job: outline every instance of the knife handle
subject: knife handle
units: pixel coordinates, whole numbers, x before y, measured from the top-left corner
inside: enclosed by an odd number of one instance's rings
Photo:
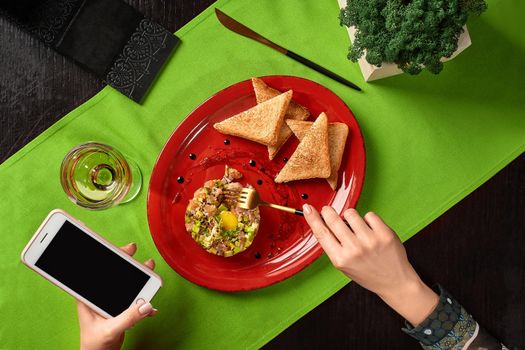
[[[358,91],[362,91],[363,90],[356,85],[342,77],[313,62],[297,54],[292,51],[288,50],[286,53],[287,56],[311,68],[316,71],[329,77],[349,87]]]

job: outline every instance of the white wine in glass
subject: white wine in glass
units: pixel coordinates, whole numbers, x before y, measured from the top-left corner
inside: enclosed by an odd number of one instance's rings
[[[103,209],[131,201],[140,192],[142,181],[141,171],[131,159],[125,157],[117,150],[110,146],[95,142],[89,142],[74,147],[65,157],[61,165],[60,176],[62,187],[70,199],[80,206],[90,209]]]

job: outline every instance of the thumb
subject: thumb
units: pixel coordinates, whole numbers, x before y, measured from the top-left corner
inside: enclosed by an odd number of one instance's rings
[[[149,315],[154,309],[150,303],[144,303],[140,304],[136,304],[131,306],[126,310],[119,315],[112,319],[113,327],[116,333],[122,333],[129,329],[141,320]]]

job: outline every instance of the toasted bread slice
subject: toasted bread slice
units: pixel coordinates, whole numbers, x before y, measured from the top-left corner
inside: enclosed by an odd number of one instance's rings
[[[252,78],[252,83],[256,97],[258,103],[262,103],[282,93],[281,92],[268,86],[264,81],[258,78]],[[289,105],[284,119],[303,120],[309,119],[310,114],[308,109],[292,100]],[[270,161],[274,158],[280,149],[292,134],[292,133],[288,126],[284,122],[282,127],[281,127],[276,145],[272,146],[268,146],[269,157]]]
[[[328,140],[328,123],[326,113],[321,113],[305,135],[288,161],[275,178],[275,182],[279,183],[297,180],[315,178],[329,178],[331,171],[330,158]]]
[[[229,118],[213,125],[215,129],[224,134],[236,136],[251,140],[268,146],[277,144],[279,132],[284,122],[284,117],[292,96],[292,90],[288,91]]]
[[[331,167],[331,174],[327,181],[333,190],[337,189],[338,173],[344,151],[349,130],[347,125],[344,123],[339,123],[337,122],[328,124],[328,131]],[[312,125],[312,122],[291,120],[286,120],[287,124],[298,139],[302,140]]]

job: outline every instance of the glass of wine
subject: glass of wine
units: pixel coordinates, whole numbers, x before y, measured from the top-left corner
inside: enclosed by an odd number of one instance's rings
[[[74,147],[65,157],[60,168],[60,176],[62,187],[70,199],[77,205],[93,210],[109,208],[118,204],[126,203],[135,198],[141,189],[142,177],[139,167],[130,159],[125,157],[117,150],[110,146],[96,142],[88,142]]]

